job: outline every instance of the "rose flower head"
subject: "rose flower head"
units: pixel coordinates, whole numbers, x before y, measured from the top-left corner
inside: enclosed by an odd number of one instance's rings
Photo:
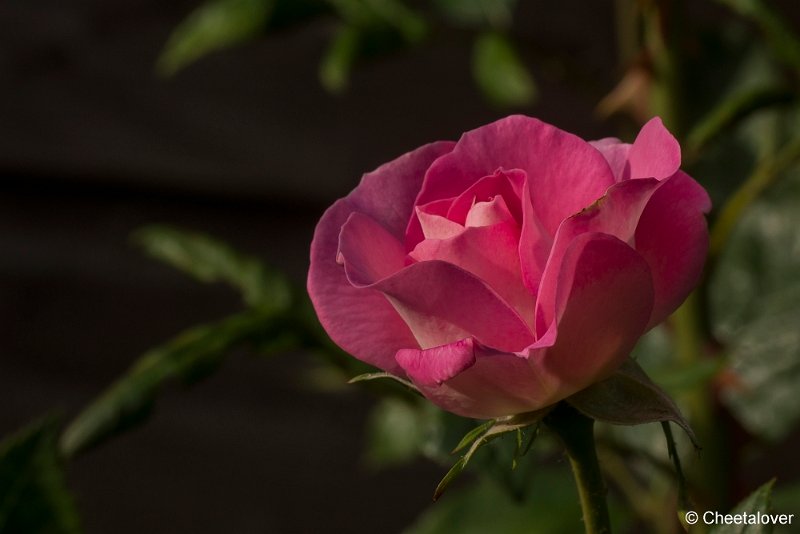
[[[676,310],[699,280],[709,243],[705,215],[711,207],[708,195],[700,185],[680,169],[680,146],[657,117],[647,122],[631,145],[612,138],[589,142],[531,117],[511,116],[465,133],[458,142],[438,142],[420,147],[364,175],[357,188],[328,208],[315,229],[307,288],[323,327],[338,345],[358,359],[413,382],[427,398],[445,410],[472,418],[491,418],[539,410],[610,376],[625,360],[641,335]]]

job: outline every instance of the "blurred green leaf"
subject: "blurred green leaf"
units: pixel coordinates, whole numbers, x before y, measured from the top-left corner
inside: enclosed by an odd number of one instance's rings
[[[439,421],[434,407],[427,401],[419,402],[393,397],[387,397],[374,407],[368,419],[367,430],[366,462],[374,468],[383,468],[404,463],[412,460],[421,454],[432,434],[438,432]]]
[[[631,356],[645,371],[653,380],[669,393],[673,395],[698,387],[704,386],[718,374],[724,366],[724,362],[717,358],[702,359],[694,362],[682,362],[676,360],[675,353],[674,340],[665,324],[661,324],[649,331],[641,338],[632,352]]]
[[[472,70],[475,81],[487,99],[493,104],[499,107],[518,107],[531,105],[536,98],[537,90],[534,79],[518,55],[511,42],[502,34],[492,32],[481,34],[474,43],[472,61]]]
[[[420,14],[409,8],[401,0],[328,0],[335,8],[341,17],[348,25],[364,29],[376,30],[382,27],[392,29],[400,34],[407,43],[412,44],[420,42],[425,36],[428,30],[425,18]]]
[[[795,169],[780,183],[749,207],[735,226],[710,281],[709,294],[715,336],[727,343],[735,343],[741,329],[764,314],[762,308],[765,301],[776,298],[780,300],[780,294],[792,293],[794,287],[800,285],[800,234],[796,231],[800,224],[800,173]]]
[[[679,425],[697,446],[697,441],[693,431],[675,403],[661,388],[652,381],[635,361],[629,359],[609,378],[585,389],[566,399],[568,403],[587,416],[600,421],[620,425],[637,425],[642,423],[672,421]]]
[[[344,91],[347,87],[351,70],[359,54],[359,49],[361,38],[361,31],[353,25],[343,25],[338,30],[322,59],[319,69],[320,81],[324,88],[334,94],[338,94]]]
[[[291,294],[289,284],[282,274],[268,269],[257,259],[238,253],[226,244],[205,235],[186,231],[166,226],[154,225],[140,229],[133,234],[133,239],[150,255],[181,270],[203,282],[226,282],[241,292],[245,301],[249,306],[276,313],[287,310],[291,303]]]
[[[529,482],[530,492],[525,500],[517,500],[495,479],[484,477],[466,487],[455,489],[435,505],[431,507],[417,519],[416,523],[406,530],[406,534],[439,534],[455,532],[462,534],[502,533],[507,534],[571,534],[582,531],[581,512],[573,482],[566,471],[543,467],[534,474]]]
[[[157,62],[157,70],[160,74],[170,76],[209,53],[232,46],[252,37],[265,27],[275,0],[209,0],[191,13],[171,34]]]
[[[800,388],[800,321],[800,286],[795,286],[792,291],[768,300],[761,305],[762,315],[739,332],[727,358],[734,377],[723,392],[722,399],[748,430],[766,439],[779,440],[793,430],[800,419],[800,404],[796,401]]]
[[[710,304],[716,337],[728,345],[727,360],[732,372],[721,398],[749,431],[768,439],[780,439],[793,429],[800,420],[800,408],[794,400],[800,387],[800,308],[800,235],[800,173],[795,170],[750,206],[731,234],[728,244],[721,255],[709,287]]]
[[[770,106],[789,103],[794,97],[794,93],[788,89],[781,86],[768,85],[739,91],[728,97],[723,99],[697,123],[687,136],[686,147],[689,152],[695,154],[719,134],[732,127],[743,118],[753,112]]]
[[[740,15],[753,21],[758,25],[766,37],[777,58],[795,68],[800,68],[800,40],[786,23],[784,17],[778,13],[763,0],[716,0],[727,6]]]
[[[31,425],[0,442],[0,534],[43,534],[48,533],[69,534],[81,532],[76,508],[65,484],[62,463],[57,451],[57,422],[51,418]]]
[[[780,513],[789,512],[793,512],[800,509],[800,481],[794,481],[794,482],[774,488],[772,495],[772,508]]]
[[[509,27],[513,20],[513,14],[517,1],[513,0],[434,0],[435,5],[445,18],[458,25],[477,27],[489,26],[495,29],[501,29]]]
[[[769,513],[771,509],[770,502],[772,490],[775,480],[773,479],[757,489],[730,511],[730,515],[744,514]],[[770,534],[773,530],[772,524],[753,525],[719,524],[711,527],[710,534]]]
[[[71,457],[104,440],[143,421],[150,413],[162,386],[168,381],[179,379],[190,382],[204,376],[217,367],[232,348],[261,336],[268,336],[269,318],[264,312],[248,311],[228,318],[217,323],[196,327],[184,332],[163,346],[150,350],[137,361],[130,370],[76,417],[61,435],[60,446],[65,457]]]

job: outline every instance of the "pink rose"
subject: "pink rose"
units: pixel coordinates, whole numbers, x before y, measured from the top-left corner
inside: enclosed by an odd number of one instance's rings
[[[645,125],[632,145],[611,139],[589,142],[528,116],[511,116],[464,134],[458,142],[439,142],[423,146],[365,175],[356,189],[329,208],[320,220],[312,243],[308,290],[322,325],[337,344],[359,359],[395,375],[409,378],[429,400],[446,410],[472,418],[491,418],[535,410],[553,404],[609,376],[627,357],[640,336],[675,310],[699,280],[709,240],[705,218],[711,203],[704,189],[680,169],[680,146],[657,117]]]

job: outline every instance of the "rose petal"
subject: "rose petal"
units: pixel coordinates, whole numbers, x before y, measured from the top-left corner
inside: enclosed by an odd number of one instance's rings
[[[447,213],[448,218],[465,225],[468,214],[476,201],[486,201],[493,197],[501,196],[514,219],[518,221],[522,220],[520,200],[525,179],[525,172],[518,169],[507,170],[498,169],[493,174],[483,177],[455,198]]]
[[[551,380],[559,384],[560,394],[566,396],[606,377],[626,358],[645,329],[653,306],[653,285],[648,264],[635,250],[617,238],[606,234],[591,233],[578,236],[569,246],[564,256],[557,283],[556,320],[551,323],[549,330],[532,348],[543,347],[554,340],[554,344],[546,351],[534,350],[531,355],[532,365],[539,365]]]
[[[684,172],[678,172],[661,186],[653,195],[642,214],[635,235],[636,248],[649,264],[652,273],[655,292],[655,302],[650,321],[651,327],[662,321],[679,306],[697,284],[700,278],[708,249],[708,231],[704,214],[710,211],[711,203],[706,190]]]
[[[402,349],[397,352],[396,359],[411,380],[416,384],[424,386],[436,386],[460,373],[475,363],[473,341],[470,337],[447,345],[425,349]]]
[[[660,180],[671,176],[678,171],[681,161],[681,152],[679,143],[664,126],[660,118],[656,117],[649,121],[643,126],[630,149],[628,157],[631,178],[656,178]]]
[[[338,262],[346,265],[348,280],[357,285],[367,285],[373,282],[390,276],[404,267],[406,254],[401,243],[385,229],[370,217],[358,212],[350,214],[341,230],[339,240]]]
[[[526,177],[523,188],[522,204],[523,218],[519,247],[518,249],[520,261],[521,272],[524,284],[533,295],[537,295],[545,266],[553,244],[552,234],[545,228],[535,211],[531,199],[532,195],[529,182]]]
[[[316,227],[311,247],[311,258],[307,287],[313,304],[322,325],[336,344],[357,358],[392,373],[402,373],[394,358],[396,351],[402,348],[417,346],[411,331],[384,296],[379,291],[358,289],[351,286],[341,265],[336,264],[340,229],[353,211],[361,211],[378,220],[393,236],[402,237],[425,171],[435,159],[452,149],[454,143],[442,142],[424,146],[391,162],[364,176],[359,187],[346,198],[338,201],[327,210]]]
[[[646,326],[653,300],[653,289],[647,264],[632,248],[614,237],[597,233],[580,235],[567,250],[559,279],[558,319],[545,336],[517,355],[498,351],[473,342],[474,364],[464,340],[447,348],[440,347],[429,359],[425,351],[409,351],[397,356],[401,366],[414,372],[411,377],[426,397],[444,409],[463,416],[484,419],[531,411],[546,407],[610,375],[627,357]]]
[[[408,325],[418,342],[401,348],[418,346],[428,348],[446,344],[471,335],[481,342],[508,351],[519,350],[533,342],[533,334],[520,315],[483,281],[463,269],[452,264],[437,260],[413,263],[387,278],[364,285],[362,280],[350,279],[351,283],[357,286],[381,291],[389,300]],[[349,266],[345,257],[345,270],[349,275]],[[359,268],[359,273],[366,271]]]
[[[589,144],[600,151],[608,163],[614,175],[616,182],[621,182],[630,178],[630,167],[628,160],[631,144],[622,142],[616,138],[606,138],[596,141],[590,141]]]
[[[413,334],[396,311],[381,293],[375,290],[354,288],[347,279],[343,267],[336,262],[340,229],[352,212],[352,207],[346,199],[341,199],[327,210],[317,226],[311,246],[311,261],[308,280],[308,291],[320,322],[333,341],[344,350],[361,360],[393,374],[403,374],[394,357],[399,348],[418,346]]]
[[[419,243],[409,256],[419,261],[442,260],[462,268],[486,283],[520,314],[527,325],[532,325],[535,306],[535,298],[522,283],[518,255],[519,229],[514,221],[489,226],[469,227],[450,239],[438,240],[429,239]]]
[[[452,150],[454,143],[447,141],[441,141],[423,146],[379,167],[375,170],[363,176],[360,184],[346,198],[354,210],[368,215],[377,221],[393,235],[399,239],[403,238],[409,220],[413,212],[414,201],[420,189],[425,173],[434,160]]]
[[[540,387],[537,369],[529,365],[528,360],[514,354],[499,352],[485,347],[468,337],[446,346],[423,350],[401,350],[397,355],[398,362],[422,393],[435,404],[448,411],[465,417],[485,419],[525,412],[551,404],[552,396],[547,388]]]
[[[562,220],[599,198],[608,187],[614,183],[614,178],[606,161],[600,153],[580,138],[533,118],[514,115],[464,134],[451,152],[437,160],[429,169],[417,202],[418,204],[458,195],[484,176],[491,174],[499,167],[520,169],[526,172],[531,183],[531,202],[544,227],[553,235]]]
[[[611,235],[632,246],[637,225],[640,217],[652,195],[664,182],[652,179],[629,180],[618,183],[611,187],[602,198],[581,212],[565,220],[559,228],[542,276],[542,282],[537,301],[536,331],[540,336],[547,330],[556,314],[556,281],[561,274],[565,252],[579,235],[590,233],[601,233]]]
[[[465,222],[465,227],[483,227],[495,225],[499,223],[509,222],[516,226],[515,220],[509,209],[503,196],[498,195],[490,200],[483,202],[476,202],[468,213]]]
[[[446,239],[459,234],[464,230],[463,226],[448,219],[444,216],[428,213],[418,208],[416,213],[425,239]]]

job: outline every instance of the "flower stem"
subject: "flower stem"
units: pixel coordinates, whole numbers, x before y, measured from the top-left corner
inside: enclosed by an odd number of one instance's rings
[[[545,424],[558,435],[564,446],[570,462],[580,498],[586,534],[611,534],[611,528],[606,499],[607,489],[601,473],[596,453],[593,430],[594,420],[585,416],[567,404],[562,402],[545,418]]]

